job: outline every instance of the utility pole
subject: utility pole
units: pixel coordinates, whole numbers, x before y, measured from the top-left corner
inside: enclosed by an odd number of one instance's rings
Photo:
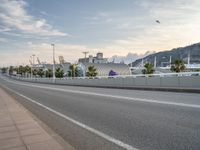
[[[55,44],[51,44],[51,45],[53,48],[53,82],[55,82]]]

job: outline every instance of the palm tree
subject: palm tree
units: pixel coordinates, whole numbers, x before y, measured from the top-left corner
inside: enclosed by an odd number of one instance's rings
[[[9,75],[13,75],[13,73],[15,70],[16,69],[12,66],[10,66],[9,69]]]
[[[1,69],[3,74],[6,73],[6,72],[8,68],[4,67],[2,68]]]
[[[186,66],[185,68],[184,62],[180,59],[176,59],[173,65],[172,65],[170,70],[178,73],[185,70]]]
[[[24,68],[26,76],[28,76],[28,73],[30,76],[31,72],[31,67],[27,65],[24,67]]]
[[[37,72],[37,75],[42,78],[44,75],[45,74],[43,69],[39,69]]]
[[[71,70],[68,72],[68,76],[75,77],[76,75],[76,68],[77,68],[76,64],[71,64],[69,68]]]
[[[46,77],[50,78],[53,77],[53,71],[51,69],[47,69],[49,70],[46,70]]]
[[[38,70],[36,69],[34,69],[32,70],[33,76],[36,76],[38,74]]]
[[[95,66],[89,66],[88,69],[87,73],[86,71],[86,76],[89,77],[93,77],[97,76],[98,72],[97,74],[96,68],[93,67]]]
[[[18,74],[24,75],[26,71],[24,66],[22,66],[20,65],[18,69]]]
[[[144,65],[144,69],[142,71],[143,74],[153,74],[155,70],[153,68],[153,64],[151,63],[147,63]]]
[[[55,72],[56,79],[57,78],[63,78],[64,74],[64,72],[61,68],[57,68]]]

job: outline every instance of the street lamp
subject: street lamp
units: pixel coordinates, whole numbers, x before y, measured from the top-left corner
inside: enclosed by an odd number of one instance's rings
[[[30,60],[29,60],[31,68],[31,80],[32,78],[32,56],[30,56]]]
[[[30,56],[31,60],[30,62],[31,64],[31,79],[33,77],[33,73],[34,61],[35,54],[34,54]]]
[[[51,45],[53,48],[53,80],[55,83],[55,44],[51,44]]]

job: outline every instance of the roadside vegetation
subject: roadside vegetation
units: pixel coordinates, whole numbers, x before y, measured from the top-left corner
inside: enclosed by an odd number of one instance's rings
[[[86,71],[86,76],[89,77],[96,77],[98,73],[97,72],[96,68],[93,66],[89,66],[88,69],[87,73]]]
[[[75,64],[71,64],[69,68],[68,75],[68,77],[76,77],[77,75],[77,65]]]
[[[174,63],[171,65],[171,69],[170,70],[177,73],[184,71],[186,68],[184,64],[183,60],[180,59],[176,59]]]
[[[153,74],[155,70],[154,71],[154,67],[152,63],[147,63],[144,65],[144,69],[142,71],[143,74]]]
[[[8,68],[5,67],[1,68],[2,73],[7,73],[9,70],[9,75],[13,75],[25,77],[30,77],[32,72],[33,77],[38,77],[42,78],[44,77],[49,78],[53,77],[53,73],[52,69],[46,69],[46,70],[41,68],[35,69],[31,69],[31,67],[27,65],[25,66],[21,66],[17,67],[11,66]],[[64,73],[63,69],[59,68],[56,68],[55,73],[56,78],[62,78],[64,77]]]

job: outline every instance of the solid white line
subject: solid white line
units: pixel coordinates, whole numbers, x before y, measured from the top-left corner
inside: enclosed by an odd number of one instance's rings
[[[32,87],[37,87],[37,88],[53,90],[58,91],[72,93],[87,95],[103,97],[119,99],[121,99],[119,100],[123,99],[131,101],[145,102],[152,103],[161,104],[170,105],[186,107],[196,108],[200,108],[200,105],[193,104],[181,103],[174,102],[162,101],[150,99],[137,98],[121,96],[116,96],[107,94],[103,94],[91,92],[81,91],[77,91],[66,89],[62,89],[58,88],[48,87],[36,85],[30,84],[32,83],[26,84],[17,82],[8,80],[4,78],[4,80],[6,80],[8,82],[20,85]]]
[[[43,108],[61,117],[85,129],[103,138],[110,142],[111,142],[125,149],[130,150],[139,150],[135,148],[130,145],[127,144],[108,135],[97,130],[86,125],[71,118],[61,113],[46,106],[28,97],[13,90],[5,86],[2,86],[5,88],[20,96],[33,103],[38,105]]]

